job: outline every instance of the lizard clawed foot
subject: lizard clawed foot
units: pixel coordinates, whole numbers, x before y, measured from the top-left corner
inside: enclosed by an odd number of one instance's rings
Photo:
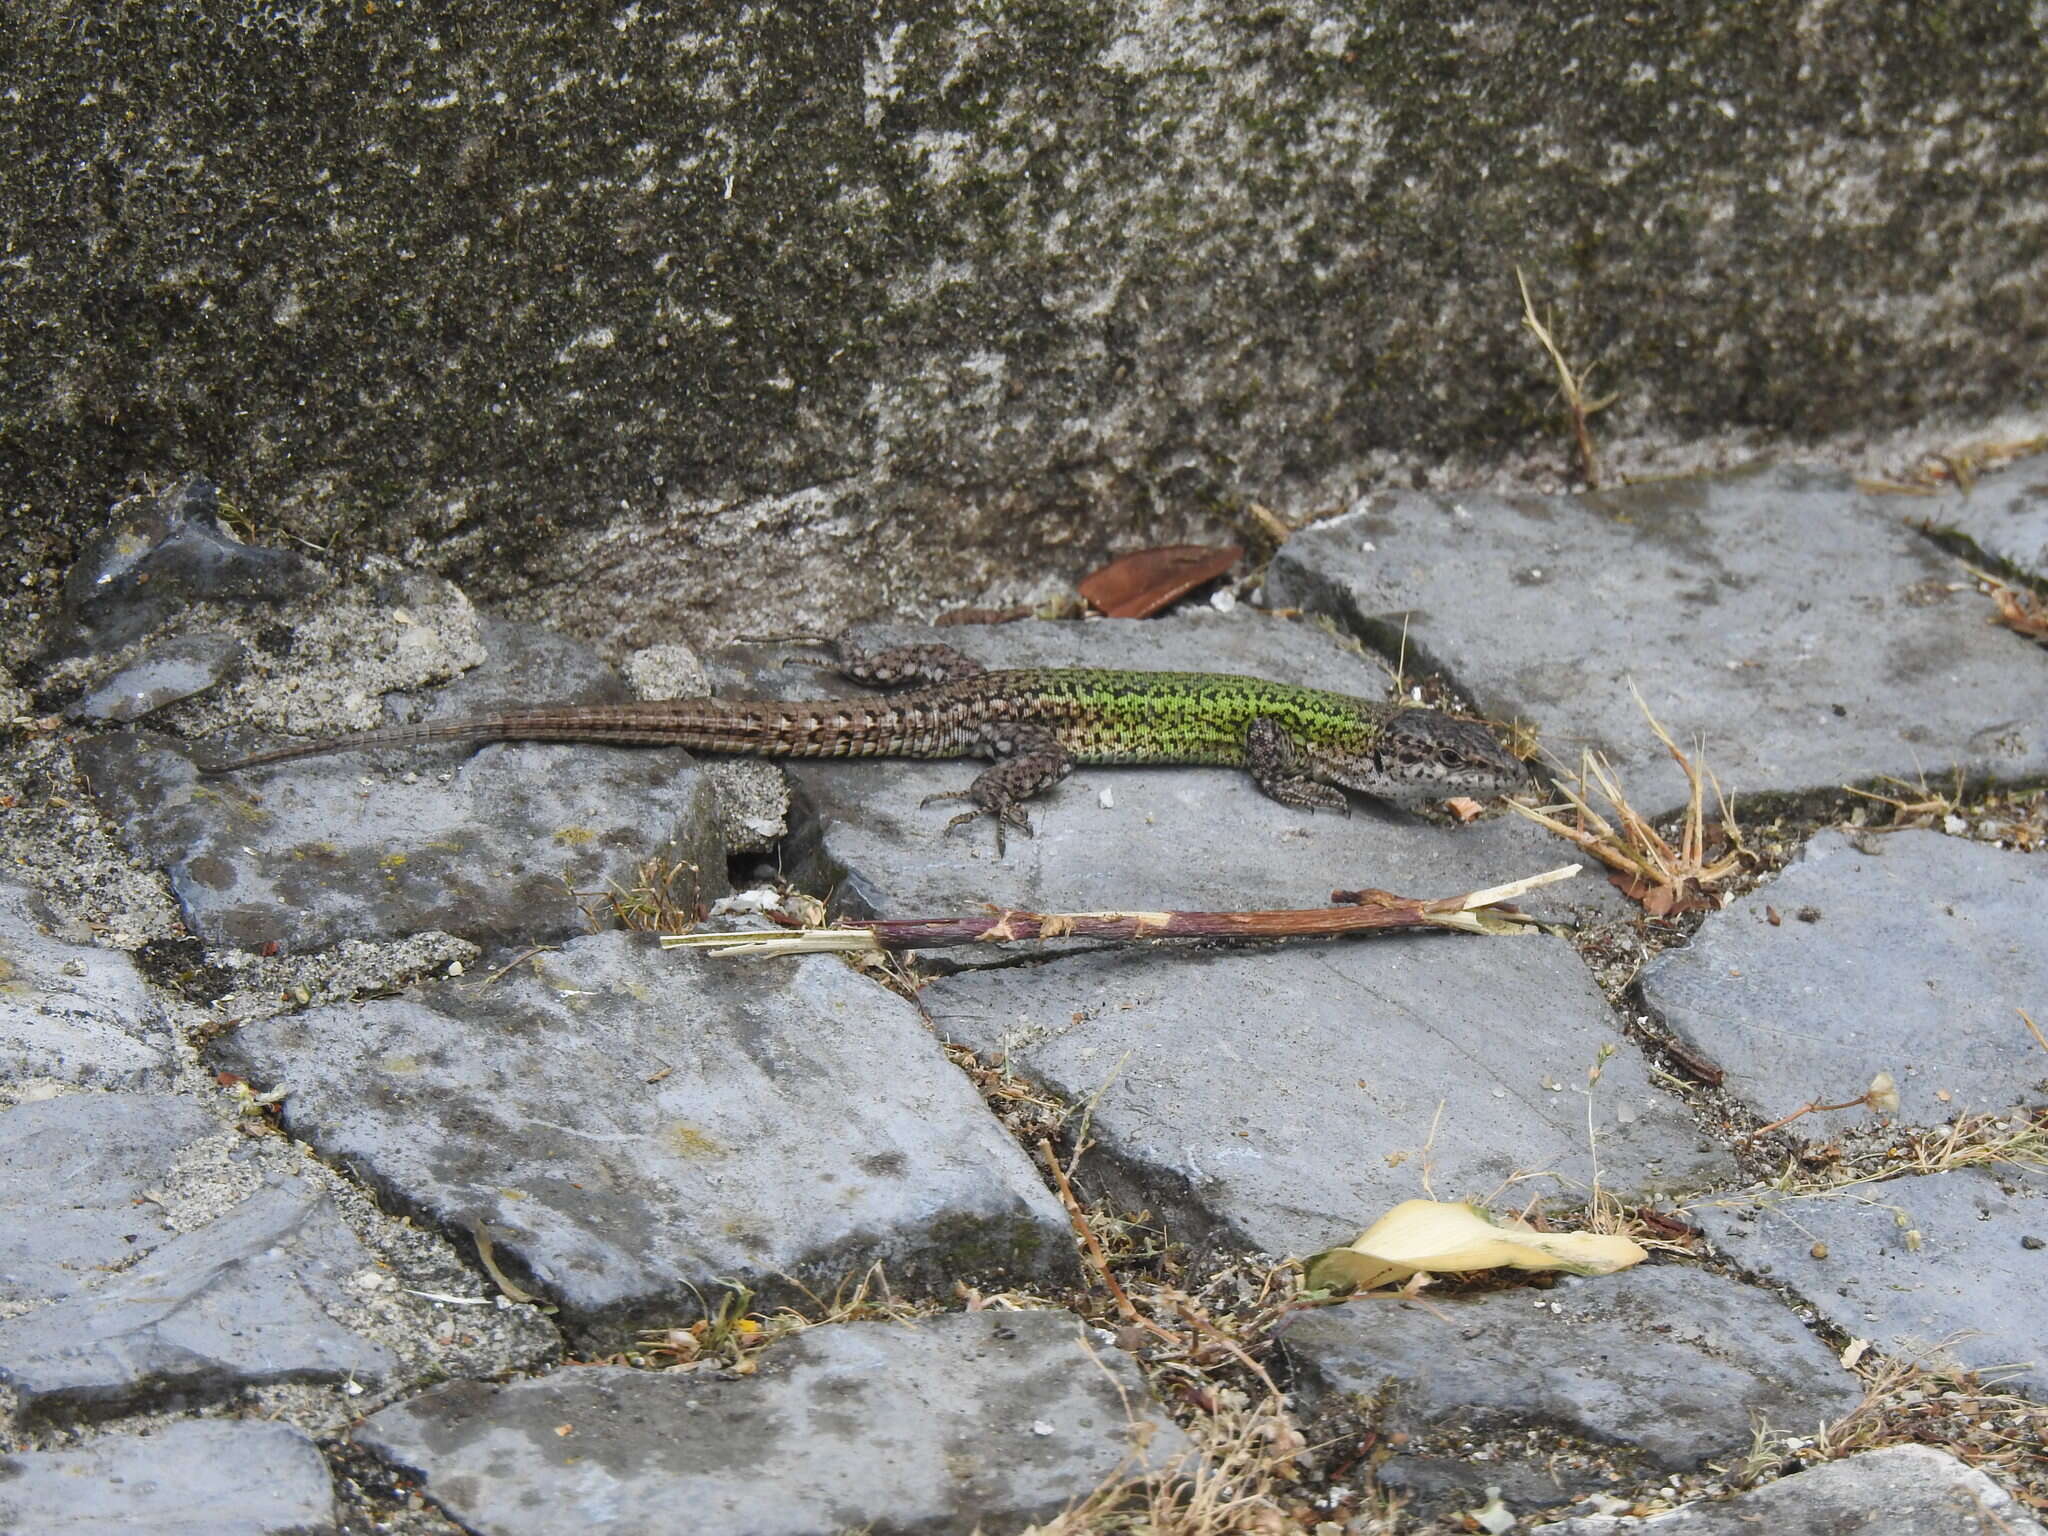
[[[1030,838],[1034,833],[1029,817],[1019,805],[1007,802],[983,802],[969,790],[935,794],[925,797],[920,803],[921,808],[937,802],[959,800],[974,800],[975,807],[951,817],[942,831],[949,836],[959,827],[973,822],[985,815],[994,817],[996,846],[999,857],[1006,852],[1005,827],[1013,828]]]

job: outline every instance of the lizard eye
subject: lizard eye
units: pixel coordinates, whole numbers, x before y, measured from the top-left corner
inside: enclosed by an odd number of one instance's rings
[[[1462,760],[1462,755],[1454,748],[1445,746],[1439,748],[1437,754],[1438,761],[1445,766],[1450,767],[1458,766]]]

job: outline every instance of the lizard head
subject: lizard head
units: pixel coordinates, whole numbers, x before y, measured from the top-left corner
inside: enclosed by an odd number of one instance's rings
[[[1529,787],[1528,768],[1510,753],[1487,726],[1430,709],[1412,708],[1398,711],[1384,725],[1373,747],[1373,794],[1401,802],[1434,801],[1461,794],[1487,796],[1506,794]]]

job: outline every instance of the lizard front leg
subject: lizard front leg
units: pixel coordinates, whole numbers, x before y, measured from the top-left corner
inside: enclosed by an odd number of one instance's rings
[[[995,818],[996,843],[999,856],[1005,851],[1004,827],[1011,827],[1031,836],[1032,826],[1020,803],[1065,778],[1075,763],[1051,731],[1037,725],[1005,721],[989,726],[986,748],[1000,760],[977,777],[968,790],[929,796],[923,803],[962,799],[972,800],[976,809],[960,813],[947,823],[946,832],[986,814]]]
[[[1246,730],[1246,763],[1251,774],[1263,793],[1284,804],[1307,809],[1333,809],[1349,815],[1349,802],[1341,790],[1312,778],[1306,754],[1276,719],[1263,715],[1251,719]]]

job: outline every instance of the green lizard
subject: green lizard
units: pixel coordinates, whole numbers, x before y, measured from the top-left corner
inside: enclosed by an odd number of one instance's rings
[[[1079,668],[988,669],[947,645],[918,645],[868,652],[842,639],[837,645],[840,671],[859,682],[910,690],[860,699],[779,701],[712,697],[616,704],[516,708],[474,718],[374,730],[260,752],[209,770],[225,772],[336,751],[460,741],[559,740],[678,746],[709,752],[781,757],[994,758],[967,790],[932,799],[968,799],[974,806],[951,819],[947,830],[985,814],[994,817],[999,850],[1005,825],[1030,833],[1021,803],[1061,780],[1078,764],[1213,764],[1245,767],[1266,795],[1292,807],[1348,810],[1345,789],[1412,806],[1458,794],[1498,794],[1525,787],[1526,771],[1485,726],[1436,711],[1234,675]]]

